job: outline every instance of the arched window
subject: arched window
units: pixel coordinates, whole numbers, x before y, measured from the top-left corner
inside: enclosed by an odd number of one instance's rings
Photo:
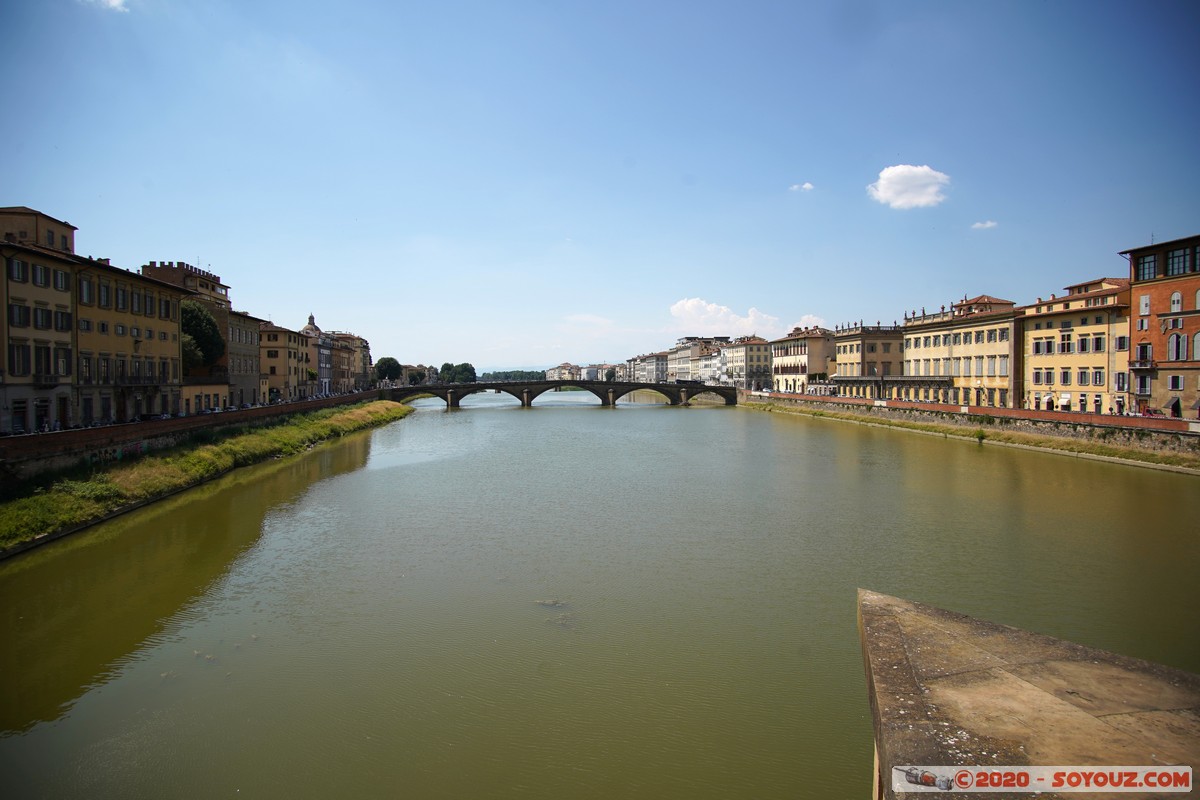
[[[1170,296],[1170,313],[1176,313],[1182,311],[1182,293],[1177,291]]]
[[[1194,336],[1192,355],[1193,353],[1193,359],[1197,359],[1200,358],[1200,333],[1198,333]]]
[[[1172,334],[1168,339],[1167,356],[1167,360],[1172,361],[1178,361],[1187,360],[1187,345],[1188,341],[1186,335],[1182,334]]]
[[[1196,295],[1196,309],[1200,311],[1200,290],[1197,290]]]

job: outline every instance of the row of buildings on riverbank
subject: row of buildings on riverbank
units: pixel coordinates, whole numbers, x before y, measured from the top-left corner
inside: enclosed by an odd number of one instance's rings
[[[1025,305],[984,294],[929,311],[912,309],[891,324],[858,322],[833,327],[798,327],[779,339],[688,336],[668,350],[634,357],[615,367],[619,379],[643,382],[696,382],[778,392],[905,400],[963,406],[1200,418],[1200,235],[1122,251],[1129,264],[1129,275],[1083,281]],[[558,377],[568,377],[575,368],[566,363],[553,370]]]
[[[5,325],[0,326],[0,435],[133,420],[150,415],[190,414],[227,407],[289,401],[365,388],[373,384],[369,341],[353,333],[321,331],[310,314],[307,325],[293,330],[232,306],[229,286],[217,275],[182,262],[149,262],[136,271],[75,253],[75,227],[31,208],[0,207],[0,249],[6,269],[0,285],[0,302],[6,309]],[[224,344],[224,354],[205,366],[184,369],[181,302],[196,299],[211,313]]]

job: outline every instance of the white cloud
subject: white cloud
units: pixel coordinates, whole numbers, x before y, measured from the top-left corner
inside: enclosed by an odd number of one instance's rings
[[[810,182],[806,182],[802,184],[794,184],[789,187],[789,191],[806,191],[804,192],[811,191],[815,186]]]
[[[769,338],[781,330],[780,319],[751,307],[745,316],[739,315],[728,307],[708,302],[700,298],[686,298],[678,301],[669,308],[673,321],[672,329],[683,335],[707,336],[722,335],[737,336],[755,334]]]
[[[96,5],[108,10],[119,12],[128,12],[128,8],[126,4],[127,0],[81,0],[90,5]]]
[[[988,220],[984,222],[977,222],[971,225],[972,229],[980,230],[985,229],[989,229],[997,227],[998,223],[992,220]]]
[[[815,315],[807,314],[801,317],[799,321],[794,324],[792,328],[798,327],[803,328],[816,326],[819,327],[824,327],[826,324],[824,319]]]
[[[879,174],[879,180],[867,187],[868,194],[877,201],[895,209],[905,209],[936,206],[946,199],[942,190],[951,181],[949,176],[928,166],[896,165],[884,168]]]

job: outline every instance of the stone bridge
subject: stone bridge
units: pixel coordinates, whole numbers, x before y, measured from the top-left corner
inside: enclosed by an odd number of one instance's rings
[[[534,399],[545,392],[570,387],[586,390],[599,398],[602,406],[613,406],[621,397],[638,390],[654,391],[665,397],[671,405],[689,405],[690,399],[707,392],[720,396],[726,405],[736,405],[738,391],[733,387],[713,386],[696,383],[655,383],[592,381],[547,380],[543,381],[515,381],[417,385],[384,390],[385,397],[400,403],[415,395],[434,395],[446,401],[449,408],[458,408],[462,399],[472,394],[491,391],[507,393],[518,399],[524,407],[530,407]]]

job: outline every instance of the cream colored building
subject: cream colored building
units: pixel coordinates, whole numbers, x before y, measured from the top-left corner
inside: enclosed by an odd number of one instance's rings
[[[1049,298],[1019,309],[1023,356],[1023,407],[1029,409],[1121,414],[1132,408],[1129,381],[1129,325],[1130,295],[1129,280],[1124,278],[1101,278],[1067,287],[1063,298],[1052,294]]]
[[[722,347],[724,365],[722,370],[723,382],[740,388],[756,390],[769,388],[771,384],[771,345],[766,339],[753,335],[737,338]]]
[[[827,380],[830,364],[836,354],[833,332],[823,327],[795,327],[788,335],[770,342],[773,390],[778,392],[805,393],[810,382]]]
[[[1015,335],[1015,305],[1012,301],[981,295],[952,305],[949,311],[906,315],[903,327],[904,345],[904,380],[889,381],[889,397],[962,406],[1001,407],[1010,408],[1019,403],[1021,379],[1017,363],[1020,354]]]

